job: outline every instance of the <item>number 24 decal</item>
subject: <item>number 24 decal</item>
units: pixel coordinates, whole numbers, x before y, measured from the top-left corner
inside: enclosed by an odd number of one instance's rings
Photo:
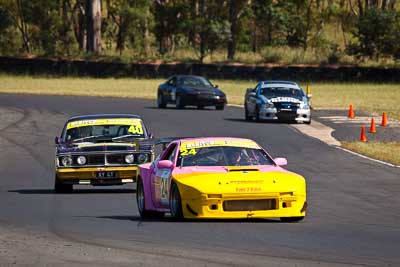
[[[195,155],[197,154],[197,152],[194,148],[192,149],[188,149],[182,148],[181,147],[180,152],[182,156]]]

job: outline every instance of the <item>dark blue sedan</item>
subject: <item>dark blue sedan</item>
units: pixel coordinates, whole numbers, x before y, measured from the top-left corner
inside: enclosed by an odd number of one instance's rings
[[[157,102],[158,108],[165,108],[169,104],[175,104],[178,109],[182,109],[186,106],[195,106],[200,109],[204,108],[206,106],[214,106],[218,110],[223,110],[227,103],[227,99],[225,93],[207,79],[201,76],[185,75],[177,75],[169,78],[162,84],[158,87]]]

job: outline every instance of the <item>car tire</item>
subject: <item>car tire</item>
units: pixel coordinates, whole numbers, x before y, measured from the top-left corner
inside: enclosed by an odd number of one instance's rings
[[[176,108],[179,109],[183,109],[185,106],[183,102],[182,98],[179,94],[176,98]]]
[[[309,125],[310,123],[311,125],[311,114],[310,117],[309,121],[305,121],[304,123]]]
[[[146,210],[145,205],[145,195],[143,183],[141,179],[138,179],[137,184],[136,195],[137,205],[141,218],[146,219],[156,218],[160,218],[164,217],[164,213],[163,212],[151,211]]]
[[[282,217],[279,219],[283,222],[287,222],[290,223],[299,222],[303,220],[304,218],[304,216],[300,216],[296,217]]]
[[[73,190],[73,185],[71,184],[64,184],[61,182],[56,178],[55,180],[54,191],[57,193],[71,193]]]
[[[166,107],[166,103],[163,98],[163,95],[162,94],[158,94],[157,100],[157,104],[158,108],[164,108]]]
[[[182,205],[181,198],[178,186],[177,187],[176,183],[172,183],[170,193],[170,209],[171,217],[175,220],[181,220],[183,217]]]
[[[255,116],[254,117],[257,122],[261,121],[260,120],[259,112],[259,108],[257,105],[255,112]]]
[[[226,106],[222,105],[218,105],[214,108],[216,108],[216,110],[224,110],[224,107]]]
[[[197,108],[198,109],[202,110],[203,108],[204,110],[204,106],[202,105],[198,105]]]
[[[244,110],[245,108],[245,118],[248,122],[249,121],[253,120],[253,117],[250,115],[249,114],[247,107],[247,106],[246,104]]]

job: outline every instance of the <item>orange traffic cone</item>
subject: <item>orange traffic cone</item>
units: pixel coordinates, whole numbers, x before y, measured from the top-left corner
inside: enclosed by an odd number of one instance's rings
[[[367,140],[365,132],[365,127],[363,126],[361,126],[361,132],[360,141],[362,142],[366,142]]]
[[[376,133],[376,130],[374,118],[372,118],[371,121],[370,129],[369,132],[372,133]]]
[[[355,118],[355,114],[353,109],[353,105],[351,103],[350,105],[348,115],[349,118]]]
[[[387,119],[386,112],[383,112],[382,117],[381,127],[382,126],[387,126],[388,122],[387,124]]]

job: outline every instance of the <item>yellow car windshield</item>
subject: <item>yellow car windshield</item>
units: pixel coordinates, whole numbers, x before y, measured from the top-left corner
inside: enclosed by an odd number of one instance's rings
[[[191,148],[189,149],[181,148],[178,155],[178,166],[184,167],[191,166],[241,166],[264,165],[274,165],[273,161],[265,152],[265,151],[259,148],[255,148],[231,146],[211,146],[213,147]]]

